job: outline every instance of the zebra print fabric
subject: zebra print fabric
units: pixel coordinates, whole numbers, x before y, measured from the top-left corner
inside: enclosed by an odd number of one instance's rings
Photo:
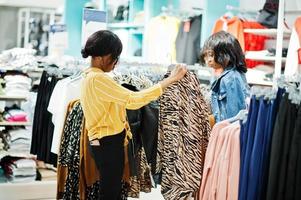
[[[166,200],[182,200],[195,197],[200,186],[206,150],[210,133],[210,128],[208,116],[209,114],[207,105],[204,99],[199,86],[199,82],[195,74],[188,72],[182,80],[168,87],[160,98],[159,131],[157,161],[157,173],[162,173],[161,192]]]

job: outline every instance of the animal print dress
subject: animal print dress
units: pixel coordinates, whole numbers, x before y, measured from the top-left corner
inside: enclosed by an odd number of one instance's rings
[[[209,138],[210,128],[208,117],[209,114],[207,105],[200,90],[198,79],[193,73],[188,72],[182,80],[168,87],[160,98],[159,131],[157,161],[157,173],[162,173],[161,192],[166,200],[183,200],[195,197],[200,186],[206,150]]]

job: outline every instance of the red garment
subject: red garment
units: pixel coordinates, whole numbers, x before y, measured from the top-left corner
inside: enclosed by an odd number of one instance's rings
[[[245,47],[245,43],[244,38],[242,21],[237,17],[236,16],[232,18],[228,18],[224,16],[217,20],[213,29],[213,33],[215,33],[223,30],[227,32],[232,34],[233,36],[237,38],[244,52]]]
[[[265,36],[263,36],[250,33],[244,33],[245,46],[245,50],[248,51],[259,51],[264,49],[265,41],[268,38]],[[257,22],[245,21],[243,21],[243,29],[264,29],[267,28],[263,26]],[[264,63],[265,62],[255,61],[250,59],[246,59],[246,64],[248,68],[252,68],[256,67],[256,66]]]
[[[297,34],[299,38],[300,47],[301,45],[301,17],[298,17],[295,22],[295,27]],[[298,63],[301,64],[301,48],[298,50]]]
[[[6,119],[6,121],[11,122],[27,122],[27,116],[25,115],[13,115],[15,116],[11,116]]]

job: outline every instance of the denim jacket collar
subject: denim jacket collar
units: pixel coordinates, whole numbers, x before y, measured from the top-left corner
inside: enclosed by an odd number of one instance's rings
[[[236,67],[228,67],[226,68],[225,68],[224,72],[212,83],[211,90],[215,92],[218,92],[219,91],[219,87],[221,79]]]

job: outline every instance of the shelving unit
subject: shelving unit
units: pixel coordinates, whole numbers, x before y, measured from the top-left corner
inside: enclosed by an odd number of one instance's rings
[[[17,152],[1,151],[0,154],[0,161],[3,157],[7,156],[18,157],[35,158],[36,158],[36,156],[29,153]]]
[[[27,97],[23,96],[14,96],[0,95],[0,101],[17,101],[21,102],[22,101],[26,101],[27,99]],[[15,122],[1,121],[0,124],[0,126],[29,126],[32,124],[29,122]]]
[[[12,122],[2,121],[1,123],[0,121],[0,126],[31,126],[31,123],[27,122]]]
[[[278,16],[277,29],[245,29],[244,32],[246,33],[250,33],[258,35],[263,35],[273,37],[277,38],[276,39],[276,55],[274,56],[267,56],[263,55],[259,52],[254,51],[246,52],[245,55],[246,59],[248,59],[267,62],[271,62],[275,63],[274,72],[274,80],[280,76],[281,75],[281,71],[282,65],[286,60],[286,58],[282,57],[283,39],[285,38],[289,38],[291,32],[290,30],[286,30],[284,26],[284,16],[285,10],[284,6],[285,6],[284,0],[279,0]],[[247,82],[252,85],[271,86],[275,87],[274,86],[276,85],[272,82],[261,80],[253,82]]]
[[[248,51],[250,52],[246,52],[245,57],[247,59],[255,60],[260,61],[271,62],[275,62],[276,60],[276,56],[267,56],[260,54],[262,53],[258,53],[255,51]],[[286,58],[282,57],[282,62],[285,62],[286,60]],[[257,54],[259,55],[256,55]]]
[[[57,181],[32,181],[34,182],[16,183],[9,183],[11,182],[4,183],[0,183],[0,199],[56,199],[56,193]],[[29,153],[24,152],[20,152],[6,151],[2,150],[4,151],[0,151],[0,161],[4,156],[20,157],[34,159],[37,157]],[[0,95],[0,101],[16,101],[21,102],[27,100],[27,96],[16,96]],[[2,121],[0,123],[0,127],[21,126],[31,126],[31,122],[12,122]]]
[[[124,46],[123,52],[121,56],[123,58],[133,58],[140,61],[144,58],[144,47],[145,36],[144,38],[145,25],[151,18],[156,16],[160,14],[162,6],[168,7],[168,5],[172,4],[174,9],[178,9],[179,5],[179,0],[158,0],[154,1],[150,0],[133,0],[129,1],[128,19],[123,21],[119,22],[111,18],[116,15],[116,13],[112,13],[112,9],[115,5],[110,4],[111,2],[107,0],[103,0],[103,4],[105,8],[111,15],[109,15],[107,27],[110,30],[116,33],[121,39]],[[142,14],[142,15],[138,17],[140,19],[137,20],[136,16]]]
[[[244,29],[244,33],[249,33],[259,35],[272,36],[276,36],[277,34],[277,29]],[[284,35],[288,36],[292,33],[291,32],[290,30],[286,30],[285,32],[284,30]]]
[[[12,96],[0,95],[0,101],[4,101],[2,100],[7,101],[14,101],[12,100],[20,101],[24,101],[28,98],[24,96]]]

